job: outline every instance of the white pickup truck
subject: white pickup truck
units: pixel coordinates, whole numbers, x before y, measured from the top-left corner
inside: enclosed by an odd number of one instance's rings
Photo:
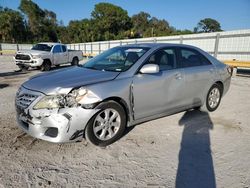
[[[63,64],[71,63],[71,65],[78,65],[79,61],[83,59],[83,56],[81,51],[75,50],[68,50],[66,45],[59,43],[38,43],[31,48],[31,50],[22,51],[18,51],[14,57],[17,66],[21,69],[27,69],[30,67],[37,67],[41,69],[43,71],[49,71],[52,66],[59,66]]]

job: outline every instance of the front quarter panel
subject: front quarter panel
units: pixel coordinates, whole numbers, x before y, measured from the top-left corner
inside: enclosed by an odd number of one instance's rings
[[[131,105],[130,95],[131,89],[132,78],[131,78],[127,77],[129,78],[115,79],[111,81],[103,82],[92,85],[86,86],[87,89],[91,91],[95,94],[103,101],[110,98],[119,98],[123,100],[128,108],[129,112],[132,112]],[[131,116],[131,114],[127,114],[129,115],[130,118]]]

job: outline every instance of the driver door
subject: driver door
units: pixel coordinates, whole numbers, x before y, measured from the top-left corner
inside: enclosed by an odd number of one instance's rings
[[[135,120],[144,118],[173,110],[175,108],[182,105],[184,97],[181,90],[185,87],[184,76],[182,70],[177,68],[176,54],[176,50],[173,48],[164,48],[166,49],[161,49],[152,54],[146,62],[145,64],[158,64],[160,69],[159,73],[149,74],[145,74],[139,73],[134,76],[133,81],[134,110]]]
[[[56,65],[63,64],[64,62],[64,58],[62,50],[61,45],[55,45],[52,52],[53,52],[53,59],[54,65]]]

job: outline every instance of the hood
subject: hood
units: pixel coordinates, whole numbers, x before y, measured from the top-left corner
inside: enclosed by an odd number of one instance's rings
[[[118,72],[113,72],[94,70],[76,66],[69,68],[65,68],[47,73],[43,73],[32,77],[27,81],[23,84],[24,87],[31,90],[39,91],[45,94],[54,94],[60,92],[60,90],[69,91],[75,87],[78,87],[96,83],[99,82],[108,81],[116,78],[116,76],[120,73]]]
[[[37,55],[41,55],[50,53],[50,52],[35,50],[21,50],[23,51],[18,51],[17,54],[28,54]]]

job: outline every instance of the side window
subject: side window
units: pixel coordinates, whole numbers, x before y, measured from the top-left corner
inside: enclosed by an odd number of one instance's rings
[[[56,45],[55,47],[54,45],[53,52],[54,53],[61,53],[61,46],[60,45]]]
[[[170,70],[176,68],[176,57],[175,50],[170,48],[165,48],[167,49],[161,49],[157,51],[152,55],[150,57],[147,63],[148,64],[158,64],[161,71],[168,70]]]
[[[188,49],[180,49],[180,56],[181,66],[184,67],[192,67],[196,66],[209,65],[211,64],[203,55],[198,52],[194,50]]]
[[[62,52],[66,52],[67,50],[66,46],[62,45]]]

